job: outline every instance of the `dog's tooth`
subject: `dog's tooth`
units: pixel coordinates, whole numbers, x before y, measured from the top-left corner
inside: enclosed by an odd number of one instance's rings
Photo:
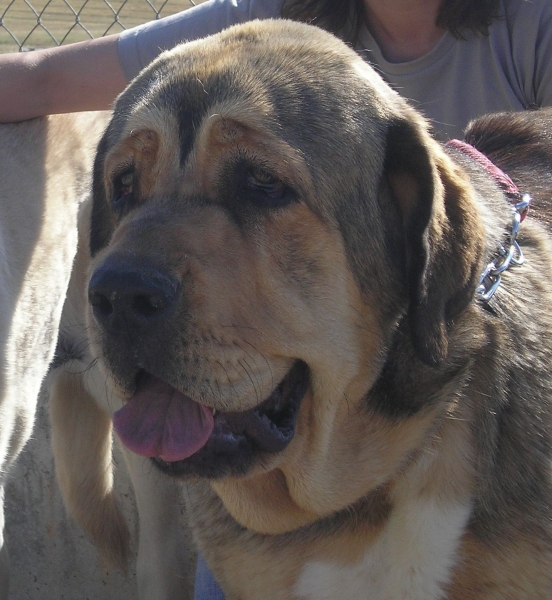
[[[216,414],[216,410],[214,407],[212,410],[213,418]]]

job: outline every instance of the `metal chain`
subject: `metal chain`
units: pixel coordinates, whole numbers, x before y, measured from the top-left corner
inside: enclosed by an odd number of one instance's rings
[[[524,262],[524,255],[517,241],[517,237],[521,223],[527,212],[532,201],[530,194],[523,194],[521,201],[515,204],[513,218],[512,230],[508,238],[506,247],[499,244],[499,256],[487,265],[480,278],[476,293],[483,301],[488,302],[492,297],[501,283],[501,274],[511,266],[521,266]]]

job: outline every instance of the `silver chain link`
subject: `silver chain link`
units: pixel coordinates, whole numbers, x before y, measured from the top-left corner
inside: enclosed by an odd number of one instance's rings
[[[505,246],[499,245],[499,254],[496,259],[489,263],[481,275],[479,284],[475,292],[483,301],[488,302],[492,297],[501,283],[501,274],[513,265],[520,266],[524,263],[524,255],[517,241],[517,237],[521,223],[532,201],[530,194],[523,194],[521,201],[515,204],[513,218],[512,229]]]

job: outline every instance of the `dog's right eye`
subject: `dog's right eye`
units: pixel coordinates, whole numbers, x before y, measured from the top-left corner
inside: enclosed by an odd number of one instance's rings
[[[114,180],[114,184],[113,207],[120,211],[123,208],[133,196],[134,186],[134,169],[128,169],[117,175]]]

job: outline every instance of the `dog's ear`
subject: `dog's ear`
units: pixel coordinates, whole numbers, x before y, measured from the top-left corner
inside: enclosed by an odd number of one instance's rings
[[[423,121],[415,114],[406,119],[401,118],[393,121],[388,128],[385,170],[402,219],[406,256],[405,268],[409,298],[409,317],[414,346],[421,359],[427,364],[437,366],[446,358],[448,346],[448,325],[467,305],[473,298],[482,266],[483,246],[482,226],[475,204],[474,190],[464,172],[452,162],[437,142],[431,138]]]

